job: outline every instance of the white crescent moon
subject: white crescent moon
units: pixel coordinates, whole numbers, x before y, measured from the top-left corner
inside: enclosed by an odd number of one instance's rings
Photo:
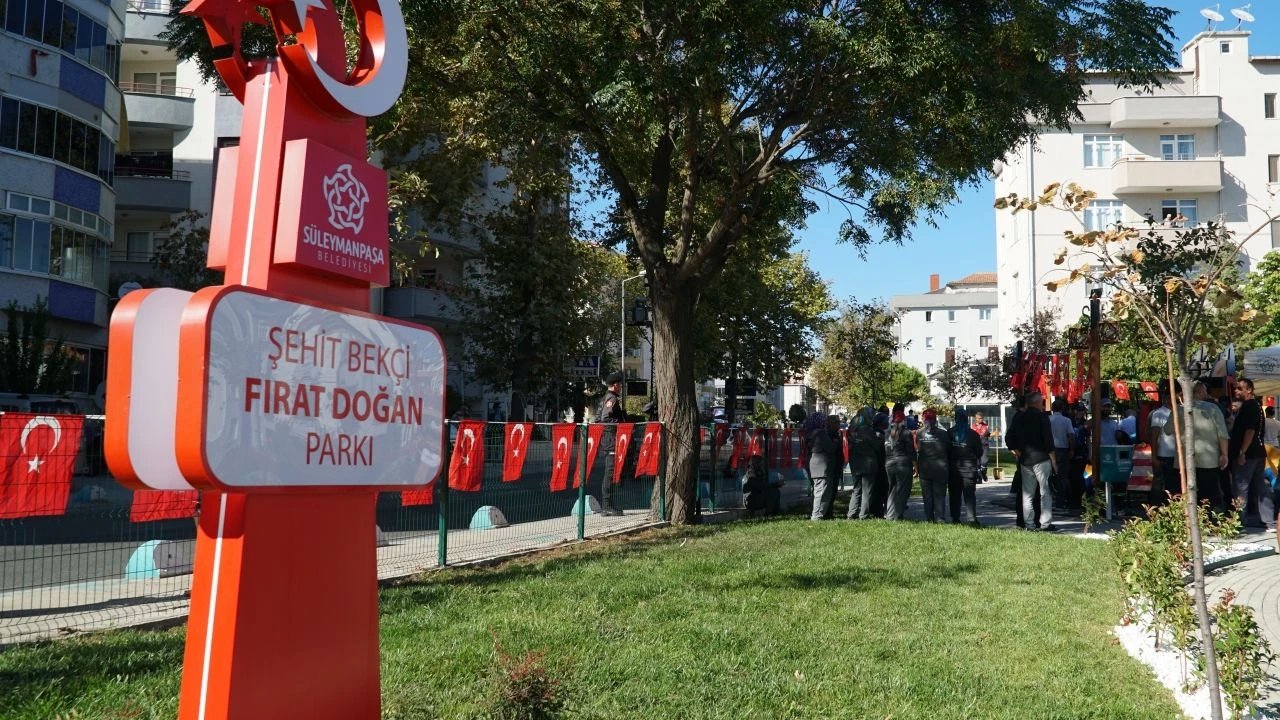
[[[623,452],[627,447],[629,443],[629,436],[625,434],[620,434],[618,440],[618,445],[619,449],[618,452]]]
[[[468,456],[474,447],[475,441],[474,431],[469,428],[462,430],[462,439],[470,441],[464,452],[464,456]],[[461,449],[463,443],[459,441],[459,448]]]
[[[369,28],[361,27],[363,44],[374,53],[373,67],[354,85],[332,77],[316,62],[314,49],[307,48],[307,57],[316,78],[328,94],[336,103],[355,115],[370,117],[384,113],[392,107],[401,93],[407,76],[408,60],[408,40],[401,8],[397,0],[372,0],[382,24],[383,40],[379,48],[369,36]],[[363,3],[353,3],[359,16]]]
[[[566,458],[567,456],[568,443],[567,438],[561,437],[557,443],[556,454],[558,458],[560,455],[560,451],[562,447],[566,450]]]
[[[513,426],[510,437],[510,442],[515,443],[516,441],[516,434],[518,430],[522,439],[525,434],[525,429],[523,424],[518,423]]]
[[[26,448],[26,443],[31,432],[38,427],[43,426],[50,427],[54,433],[54,442],[50,449],[56,448],[60,441],[61,435],[61,429],[59,424],[55,418],[47,416],[38,416],[29,421],[24,427],[20,436],[20,447],[25,454]]]

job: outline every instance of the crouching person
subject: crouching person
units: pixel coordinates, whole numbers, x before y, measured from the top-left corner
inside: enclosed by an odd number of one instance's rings
[[[780,489],[783,484],[781,478],[775,481],[771,478],[763,456],[755,455],[750,458],[750,462],[742,481],[743,500],[748,516],[773,515],[779,513],[780,497]]]

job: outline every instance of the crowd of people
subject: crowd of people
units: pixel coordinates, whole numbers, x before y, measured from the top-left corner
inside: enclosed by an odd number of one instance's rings
[[[986,480],[991,429],[979,412],[971,421],[964,409],[957,409],[951,427],[940,426],[935,410],[926,410],[919,417],[904,407],[874,409],[867,405],[851,418],[845,431],[839,416],[813,413],[803,427],[802,462],[813,483],[812,520],[832,519],[835,494],[847,467],[853,486],[847,515],[849,519],[882,518],[896,520],[904,518],[915,479],[919,478],[925,520],[979,525],[975,487]],[[1276,478],[1280,470],[1280,426],[1273,407],[1263,408],[1249,378],[1238,378],[1228,389],[1221,383],[1197,382],[1193,388],[1194,472],[1200,498],[1218,512],[1238,512],[1244,525],[1274,529],[1280,501]],[[1015,497],[1017,526],[1030,530],[1055,531],[1054,508],[1062,514],[1079,514],[1098,474],[1091,469],[1092,425],[1086,405],[1056,399],[1047,408],[1044,396],[1032,392],[1018,401],[1003,440],[1016,459],[1010,491]],[[1180,492],[1179,454],[1169,385],[1160,384],[1160,403],[1141,423],[1136,410],[1128,409],[1116,418],[1110,399],[1100,405],[1099,441],[1102,446],[1146,444],[1151,447],[1152,471],[1150,492],[1130,499],[1132,505],[1161,505]],[[754,458],[744,479],[744,488],[765,499],[777,496],[762,458]],[[1111,478],[1120,494],[1126,491],[1124,479]]]
[[[820,520],[833,518],[833,501],[847,464],[853,483],[847,519],[884,518],[894,520],[904,519],[915,478],[920,477],[924,513],[927,521],[978,524],[975,486],[985,478],[989,430],[980,413],[972,424],[965,410],[957,410],[951,428],[940,427],[936,412],[929,408],[918,418],[901,405],[891,412],[886,405],[877,412],[867,405],[854,416],[847,430],[848,452],[846,456],[839,415],[812,414],[804,426],[803,461],[815,488],[811,519]]]

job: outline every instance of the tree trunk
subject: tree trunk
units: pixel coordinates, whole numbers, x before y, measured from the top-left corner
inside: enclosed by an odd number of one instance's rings
[[[1198,489],[1195,476],[1193,408],[1193,380],[1184,373],[1178,380],[1182,389],[1182,424],[1186,434],[1178,433],[1182,440],[1182,468],[1189,535],[1192,548],[1192,583],[1195,609],[1200,630],[1200,637],[1205,660],[1205,675],[1210,697],[1211,720],[1222,720],[1222,706],[1213,630],[1211,625],[1206,596],[1204,566],[1204,553],[1198,511]],[[1169,375],[1172,382],[1173,376],[1173,359],[1169,356]],[[1176,421],[1176,411],[1170,419]],[[1175,424],[1175,433],[1179,430]]]
[[[660,293],[654,293],[653,331],[655,342],[655,372],[659,417],[666,424],[668,452],[665,469],[667,517],[674,524],[684,524],[690,522],[696,500],[694,491],[698,458],[696,443],[698,412],[694,378],[693,319],[698,296],[698,289],[692,283],[685,287],[669,287]],[[655,487],[652,515],[658,515],[658,488]]]

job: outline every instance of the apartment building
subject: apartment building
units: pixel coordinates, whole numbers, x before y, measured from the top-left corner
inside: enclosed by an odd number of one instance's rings
[[[1078,107],[1083,118],[1067,131],[1045,128],[1034,144],[1019,149],[995,168],[995,195],[1037,195],[1052,182],[1074,182],[1099,194],[1091,206],[1079,215],[1045,208],[1035,212],[996,211],[999,342],[1004,347],[1015,341],[1010,328],[1040,310],[1058,307],[1063,327],[1076,321],[1086,301],[1086,287],[1080,282],[1051,294],[1044,285],[1064,272],[1052,259],[1064,245],[1064,231],[1098,230],[1117,223],[1145,228],[1149,217],[1164,234],[1213,220],[1242,237],[1264,224],[1267,212],[1279,210],[1280,161],[1280,56],[1250,56],[1248,31],[1202,31],[1181,49],[1181,67],[1171,71],[1163,86],[1148,94],[1116,86],[1112,77],[1100,73],[1088,84],[1088,99]],[[1280,224],[1271,224],[1243,247],[1249,266],[1280,244]]]
[[[930,377],[947,362],[948,353],[964,353],[974,357],[986,357],[997,348],[996,339],[999,315],[997,273],[980,271],[943,285],[938,274],[930,275],[928,293],[892,296],[890,303],[891,309],[900,313],[896,328],[900,345],[896,359]],[[942,394],[936,383],[930,380],[931,393],[937,396]],[[983,402],[985,398],[962,398],[961,402]]]

